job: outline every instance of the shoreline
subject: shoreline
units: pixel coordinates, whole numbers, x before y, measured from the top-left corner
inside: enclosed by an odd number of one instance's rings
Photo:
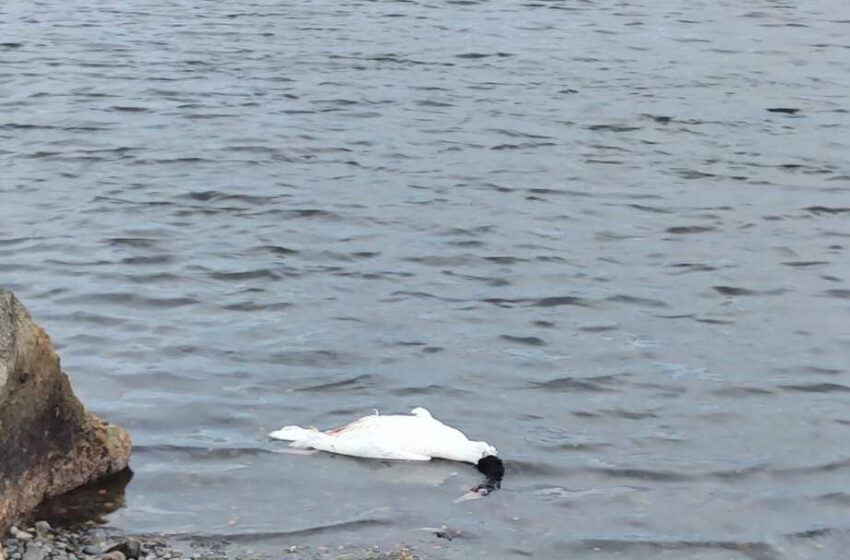
[[[379,547],[354,547],[296,546],[284,547],[277,553],[256,553],[247,548],[235,546],[224,538],[201,538],[179,539],[165,535],[143,534],[131,534],[101,526],[52,527],[44,520],[20,528],[14,527],[7,535],[0,537],[0,560],[241,560],[249,558],[253,560],[424,560],[423,556],[407,545],[400,545],[393,550],[383,550]]]

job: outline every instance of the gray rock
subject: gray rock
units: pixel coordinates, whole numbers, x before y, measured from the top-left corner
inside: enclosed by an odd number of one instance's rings
[[[29,542],[27,546],[26,550],[23,556],[23,560],[44,560],[47,554],[47,550],[41,546],[37,546],[35,542]]]
[[[34,537],[30,533],[21,530],[16,527],[11,527],[10,534],[15,538],[22,541],[31,541]]]
[[[0,455],[0,534],[6,533],[13,521],[27,513],[46,497],[60,494],[107,474],[126,468],[131,448],[129,435],[119,427],[106,423],[87,411],[74,395],[67,375],[63,372],[49,336],[43,329],[33,322],[27,310],[11,292],[0,288],[0,447],[3,451]]]
[[[141,543],[135,539],[127,539],[127,540],[109,548],[104,552],[108,553],[118,551],[122,553],[127,559],[137,560],[141,558]]]
[[[126,560],[125,555],[120,551],[116,550],[114,551],[106,553],[101,556],[101,560]]]
[[[38,536],[44,538],[49,533],[51,528],[50,524],[46,521],[37,521],[34,526],[36,532]]]

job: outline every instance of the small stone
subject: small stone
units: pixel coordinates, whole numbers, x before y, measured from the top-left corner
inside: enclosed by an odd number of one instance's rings
[[[142,547],[141,543],[137,540],[133,539],[128,539],[127,543],[127,552],[126,556],[131,559],[138,560],[142,557]]]
[[[33,542],[29,542],[27,545],[26,550],[23,556],[23,560],[44,560],[47,555],[47,550]]]
[[[127,539],[126,541],[113,546],[104,551],[107,553],[118,551],[124,555],[126,559],[139,560],[141,557],[141,544],[138,540],[132,539]]]
[[[49,532],[51,528],[50,524],[46,521],[37,521],[34,526],[37,535],[42,538],[46,537]]]
[[[116,550],[114,551],[106,553],[101,556],[101,560],[126,560],[126,557],[123,552]]]
[[[10,531],[11,535],[15,538],[19,540],[26,541],[31,541],[34,537],[29,533],[21,530],[16,527],[12,527]]]

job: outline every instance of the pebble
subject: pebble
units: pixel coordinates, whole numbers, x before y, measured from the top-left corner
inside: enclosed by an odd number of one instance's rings
[[[193,542],[191,553],[172,548],[166,537],[142,536],[128,537],[108,528],[88,527],[67,528],[50,526],[46,523],[23,530],[16,527],[8,535],[0,535],[0,560],[183,560],[242,560],[246,558],[261,560],[294,560],[308,558],[316,558],[358,560],[413,560],[412,552],[405,548],[389,553],[380,553],[377,547],[361,555],[344,555],[326,546],[320,548],[319,554],[313,554],[301,546],[290,546],[283,549],[284,554],[269,556],[244,555],[228,551],[226,541],[210,543]]]
[[[46,556],[48,551],[44,547],[40,546],[36,543],[32,542],[28,542],[27,544],[25,553],[23,555],[23,560],[44,560]]]
[[[127,559],[138,560],[142,557],[141,552],[141,543],[135,539],[128,539],[123,542],[106,549],[106,553],[117,551],[121,552],[125,557]]]
[[[35,531],[38,536],[43,538],[47,536],[51,528],[50,524],[46,521],[37,521],[34,526]]]
[[[29,541],[34,538],[32,534],[26,532],[21,530],[14,526],[10,530],[10,534],[15,538],[19,540],[25,541]]]

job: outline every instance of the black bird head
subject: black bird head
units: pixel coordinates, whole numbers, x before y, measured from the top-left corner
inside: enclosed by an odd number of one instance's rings
[[[505,470],[503,462],[500,458],[494,455],[487,455],[478,461],[477,468],[486,478],[486,482],[473,488],[472,491],[484,496],[500,488]]]

